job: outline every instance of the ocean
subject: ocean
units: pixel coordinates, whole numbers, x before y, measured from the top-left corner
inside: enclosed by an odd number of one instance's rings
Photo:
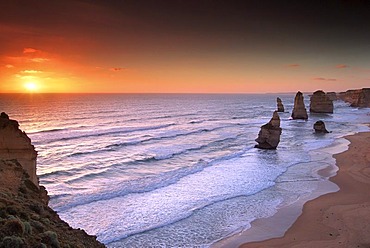
[[[316,191],[321,183],[337,172],[332,154],[343,151],[348,143],[344,142],[343,136],[370,129],[363,123],[370,122],[369,109],[352,108],[342,101],[335,101],[334,114],[309,114],[308,121],[290,119],[295,94],[249,94],[233,95],[211,94],[1,94],[0,99],[0,111],[5,111],[11,118],[19,121],[21,129],[27,133],[38,152],[38,173],[41,184],[46,187],[51,197],[50,206],[74,228],[83,228],[109,247],[206,247],[249,228],[253,220],[272,216],[279,208],[292,204]],[[275,109],[277,95],[282,99],[286,112],[280,114],[282,131],[281,140],[277,150],[262,150],[254,148],[256,138],[261,126],[270,120]],[[331,133],[320,135],[314,134],[313,125],[317,120],[323,120]],[[305,107],[309,110],[309,96],[305,94]],[[329,167],[329,175],[319,172]]]

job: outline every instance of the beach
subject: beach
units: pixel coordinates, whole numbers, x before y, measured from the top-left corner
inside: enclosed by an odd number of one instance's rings
[[[340,190],[336,192],[323,195],[306,203],[303,208],[303,212],[295,222],[281,238],[275,238],[259,242],[254,242],[243,244],[241,248],[273,247],[370,247],[370,196],[369,192],[370,178],[370,132],[364,132],[344,137],[351,142],[347,151],[334,155],[339,170],[336,176],[332,177],[330,180],[339,186]]]

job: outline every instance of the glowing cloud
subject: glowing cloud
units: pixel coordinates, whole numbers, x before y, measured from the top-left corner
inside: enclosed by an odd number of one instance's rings
[[[29,53],[34,53],[38,51],[37,49],[31,48],[24,48],[23,53],[26,53],[24,54]]]
[[[29,60],[33,62],[40,63],[45,62],[51,60],[47,58],[33,58]]]
[[[350,66],[343,64],[339,64],[335,66],[337,67],[335,68],[342,69],[350,67]]]
[[[14,65],[8,64],[4,66],[9,69],[14,68]]]
[[[286,66],[293,68],[300,67],[300,64],[290,64]]]
[[[124,70],[127,68],[116,67],[114,68],[110,68],[110,71],[118,72],[119,71]]]
[[[313,78],[313,80],[318,81],[337,81],[337,79],[326,78],[320,77],[316,77],[318,78]]]

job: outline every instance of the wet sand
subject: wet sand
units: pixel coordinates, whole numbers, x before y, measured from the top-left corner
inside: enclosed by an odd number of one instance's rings
[[[243,244],[241,248],[272,247],[313,247],[317,248],[326,247],[357,247],[361,248],[370,247],[370,132],[360,133],[346,137],[351,143],[348,150],[340,154],[334,155],[339,170],[336,176],[329,179],[340,187],[340,191],[323,195],[306,203],[303,208],[303,212],[295,222],[281,238],[275,238],[259,242],[254,242]],[[280,213],[278,217],[283,221],[292,214],[288,210],[284,213]]]

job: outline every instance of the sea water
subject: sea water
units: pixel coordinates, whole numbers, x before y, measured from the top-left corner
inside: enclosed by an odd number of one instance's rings
[[[342,136],[368,130],[364,123],[369,122],[369,109],[352,108],[342,101],[335,101],[334,114],[309,114],[308,121],[290,119],[295,94],[224,95],[180,94],[64,94],[2,95],[0,99],[0,110],[8,113],[11,118],[19,121],[21,129],[27,133],[38,151],[38,173],[41,184],[46,187],[51,197],[50,206],[74,228],[82,228],[110,247],[207,247],[216,242],[248,228],[253,220],[272,216],[279,208],[293,203],[317,190],[319,183],[327,180],[330,175],[324,176],[317,172],[335,165],[332,153],[341,152]],[[254,148],[256,138],[261,126],[269,121],[276,106],[276,96],[281,97],[287,112],[280,113],[282,132],[281,141],[277,150],[261,150]],[[312,127],[316,120],[323,120],[331,133],[320,135],[315,134]],[[309,108],[309,97],[305,94],[305,108]]]

